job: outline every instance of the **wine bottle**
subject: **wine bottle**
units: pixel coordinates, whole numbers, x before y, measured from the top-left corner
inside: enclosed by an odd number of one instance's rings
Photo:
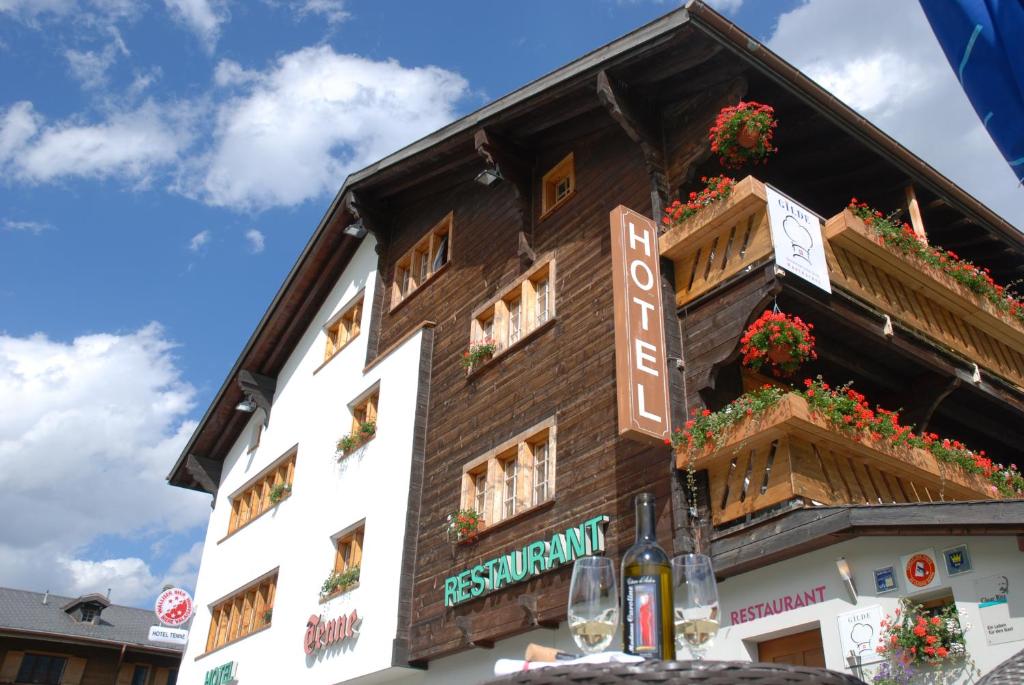
[[[651,493],[641,493],[635,498],[636,518],[636,540],[622,558],[622,586],[624,649],[626,653],[654,659],[671,660],[675,658],[673,627],[673,605],[671,591],[672,574],[668,554],[657,544],[655,532],[655,496]]]

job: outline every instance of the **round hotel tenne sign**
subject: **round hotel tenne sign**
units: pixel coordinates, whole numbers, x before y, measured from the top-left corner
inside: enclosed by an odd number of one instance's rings
[[[155,604],[155,612],[158,620],[167,625],[174,626],[179,626],[185,623],[193,615],[193,600],[187,591],[179,588],[170,588],[161,593]]]

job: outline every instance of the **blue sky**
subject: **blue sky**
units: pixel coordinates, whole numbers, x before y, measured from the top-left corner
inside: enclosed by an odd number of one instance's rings
[[[146,605],[166,580],[192,587],[209,498],[167,487],[162,480],[346,174],[676,7],[670,3],[604,0],[416,3],[373,0],[0,0],[0,384],[0,487],[16,495],[0,501],[0,520],[27,522],[21,529],[0,531],[0,585],[67,593],[114,589],[113,600]],[[1022,195],[961,94],[914,1],[829,4],[827,0],[720,0],[719,9],[1018,225],[1024,224]]]

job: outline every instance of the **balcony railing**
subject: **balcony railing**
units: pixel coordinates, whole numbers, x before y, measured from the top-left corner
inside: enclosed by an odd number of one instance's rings
[[[661,255],[672,260],[675,266],[676,305],[681,306],[699,297],[727,279],[772,253],[772,244],[767,215],[767,202],[764,184],[749,175],[736,184],[727,200],[711,205],[661,236],[659,243]]]
[[[859,440],[837,429],[809,410],[806,400],[794,394],[788,394],[775,406],[763,413],[746,419],[728,429],[715,444],[692,454],[682,447],[676,454],[676,468],[685,469],[691,465],[697,470],[708,469],[713,525],[721,525],[792,500],[801,500],[812,505],[867,504],[985,499],[994,497],[991,486],[982,476],[966,472],[957,465],[940,462],[929,452],[920,448],[896,447],[879,442]]]
[[[834,256],[830,261],[830,277],[833,283],[871,303],[887,314],[992,372],[1020,386],[1024,386],[1024,325],[1009,313],[1000,310],[985,298],[966,288],[947,274],[912,256],[908,256],[881,242],[864,222],[847,209],[826,222],[825,232]]]

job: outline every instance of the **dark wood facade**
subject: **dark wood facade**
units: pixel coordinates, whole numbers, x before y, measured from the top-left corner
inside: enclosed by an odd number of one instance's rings
[[[85,641],[56,635],[32,637],[22,637],[0,631],[0,683],[15,683],[23,658],[27,655],[47,655],[67,658],[67,663],[60,681],[61,685],[131,685],[137,666],[149,669],[143,685],[165,685],[175,682],[181,652],[171,649],[155,651],[137,646]]]

